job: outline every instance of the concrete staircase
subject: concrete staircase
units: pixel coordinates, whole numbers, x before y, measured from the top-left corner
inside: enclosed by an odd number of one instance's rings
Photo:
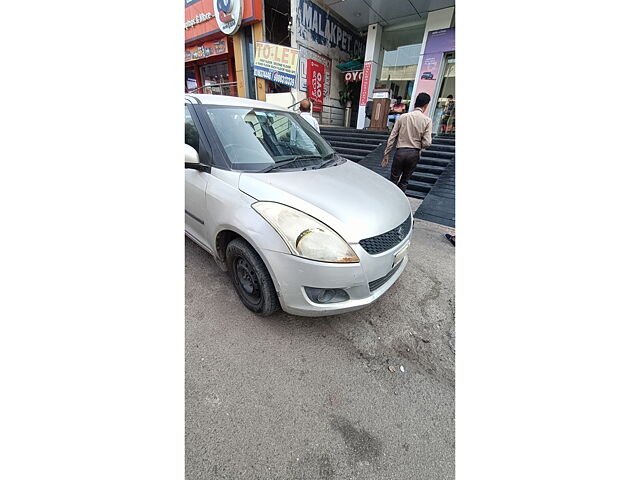
[[[434,136],[432,145],[428,149],[421,152],[421,156],[417,167],[410,179],[406,193],[408,196],[416,198],[424,198],[429,192],[440,176],[455,157],[455,136]]]
[[[381,144],[386,144],[388,133],[379,131],[360,130],[349,128],[337,128],[321,127],[321,134],[340,155],[355,162],[359,162],[366,156],[375,150]]]
[[[379,168],[375,167],[381,160],[388,136],[388,132],[339,128],[329,128],[321,127],[321,134],[341,156],[359,163],[367,156],[367,161],[362,164],[373,169],[382,175],[388,176],[388,166],[384,172]],[[411,197],[418,198],[424,198],[429,192],[444,170],[455,157],[455,136],[433,136],[433,142],[429,149],[422,151],[418,166],[410,179],[406,194]]]

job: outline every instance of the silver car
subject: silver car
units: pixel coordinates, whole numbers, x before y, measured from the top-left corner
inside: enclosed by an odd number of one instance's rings
[[[401,275],[408,261],[407,252],[413,228],[413,220],[409,203],[403,192],[390,182],[372,171],[339,156],[323,138],[300,116],[284,108],[253,100],[215,95],[189,95],[185,96],[185,228],[187,236],[211,254],[222,269],[229,272],[238,295],[246,307],[260,315],[268,316],[280,307],[288,313],[305,316],[331,315],[355,310],[369,305],[386,292]]]

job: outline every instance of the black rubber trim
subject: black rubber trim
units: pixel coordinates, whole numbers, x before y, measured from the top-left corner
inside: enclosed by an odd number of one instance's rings
[[[186,215],[190,216],[192,218],[198,222],[199,223],[203,225],[205,224],[205,222],[196,216],[189,212],[190,211],[185,210]]]
[[[195,164],[185,163],[185,168],[194,169],[202,172],[211,173],[211,166],[200,163],[201,164]]]
[[[384,276],[378,279],[371,282],[369,282],[369,286],[370,292],[372,292],[384,285],[396,272],[399,268],[401,266],[402,262],[399,263],[399,264],[394,267],[391,271]]]

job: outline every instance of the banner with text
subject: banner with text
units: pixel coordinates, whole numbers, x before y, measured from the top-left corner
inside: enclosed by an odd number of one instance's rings
[[[307,70],[307,96],[313,103],[313,111],[322,111],[324,92],[324,65],[311,59],[308,59]]]
[[[307,92],[307,84],[308,86],[307,74],[308,60],[311,59],[324,66],[324,89],[323,96],[326,100],[330,97],[331,77],[331,60],[327,57],[320,55],[313,51],[301,45],[300,44],[299,49],[298,81],[296,87],[296,88],[302,92]]]
[[[372,61],[364,62],[362,81],[361,88],[361,93],[359,103],[360,106],[366,106],[368,99],[369,89],[371,77]]]
[[[254,60],[254,76],[262,78],[291,87],[295,87],[299,50],[290,47],[263,42],[256,42]]]

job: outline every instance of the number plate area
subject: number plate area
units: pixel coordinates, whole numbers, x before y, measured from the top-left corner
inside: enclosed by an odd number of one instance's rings
[[[394,257],[394,261],[392,267],[393,268],[399,264],[403,260],[407,253],[408,249],[410,245],[409,241],[400,251],[396,253]]]

